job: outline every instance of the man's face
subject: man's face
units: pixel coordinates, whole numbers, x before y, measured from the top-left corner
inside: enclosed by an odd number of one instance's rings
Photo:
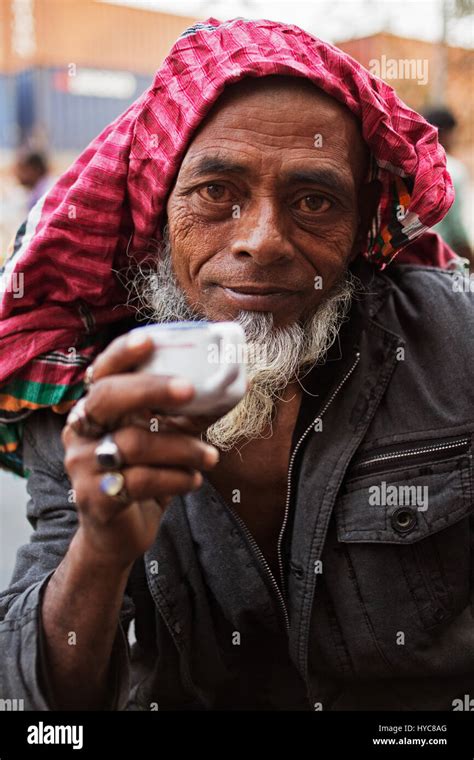
[[[234,319],[241,310],[273,312],[274,326],[285,326],[313,314],[324,296],[343,276],[352,257],[358,253],[376,206],[376,196],[373,185],[363,185],[367,169],[367,152],[354,117],[341,105],[308,83],[294,78],[272,77],[264,80],[245,80],[226,91],[206,119],[187,150],[167,205],[167,212],[173,264],[178,281],[189,303],[212,320]]]

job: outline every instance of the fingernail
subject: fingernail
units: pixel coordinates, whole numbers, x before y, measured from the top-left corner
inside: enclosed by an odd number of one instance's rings
[[[190,382],[184,378],[176,377],[172,377],[168,382],[168,388],[173,394],[184,395],[188,395],[193,389],[194,391],[194,386]]]
[[[193,488],[198,488],[202,485],[203,481],[203,477],[201,473],[199,472],[195,472],[193,478],[192,482]]]
[[[151,340],[149,335],[138,330],[137,332],[133,332],[128,336],[127,341],[127,346],[131,348],[136,348],[140,347],[144,345]]]
[[[207,465],[212,465],[216,464],[219,460],[220,455],[218,449],[210,445],[206,445],[204,451],[204,460]]]

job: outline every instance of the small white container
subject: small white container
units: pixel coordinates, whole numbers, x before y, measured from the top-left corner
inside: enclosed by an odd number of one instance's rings
[[[153,339],[156,349],[154,353],[137,371],[160,375],[177,376],[188,379],[196,389],[195,397],[187,404],[171,413],[189,415],[217,415],[226,413],[245,395],[247,384],[245,340],[245,334],[241,326],[234,322],[197,322],[189,321],[147,325],[143,327],[135,328],[132,332],[148,333]]]

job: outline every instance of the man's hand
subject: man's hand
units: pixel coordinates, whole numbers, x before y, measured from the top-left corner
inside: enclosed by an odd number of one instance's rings
[[[132,343],[125,335],[114,340],[94,361],[94,381],[86,399],[86,410],[97,423],[113,431],[113,436],[124,461],[121,471],[125,479],[125,489],[131,500],[125,504],[101,492],[100,481],[103,474],[97,464],[94,452],[98,442],[80,436],[66,424],[62,436],[65,449],[65,466],[74,489],[81,526],[75,540],[76,549],[80,544],[84,551],[120,568],[128,567],[149,548],[155,538],[163,512],[173,496],[194,490],[202,484],[201,470],[211,469],[218,460],[218,450],[197,438],[205,422],[201,417],[201,426],[190,419],[179,415],[179,407],[191,399],[195,390],[188,384],[182,385],[176,379],[132,371],[154,350],[150,337],[137,344],[135,335]],[[176,408],[176,418],[159,417],[158,432],[149,430],[160,408]]]

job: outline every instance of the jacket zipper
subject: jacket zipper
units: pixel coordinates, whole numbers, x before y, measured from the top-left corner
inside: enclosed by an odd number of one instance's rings
[[[298,441],[291,455],[289,465],[287,479],[287,489],[285,510],[284,517],[278,541],[277,553],[281,584],[282,590],[284,587],[284,577],[281,550],[283,538],[288,519],[291,495],[292,482],[291,481],[293,467],[299,448],[309,433],[314,427],[316,421],[321,419],[347,381],[354,371],[360,360],[360,352],[357,352],[355,360],[351,367],[342,379],[333,392],[326,403],[307,429],[304,432]]]
[[[384,467],[386,463],[389,464],[394,461],[398,461],[402,464],[415,458],[420,457],[423,462],[433,461],[433,453],[436,459],[442,459],[445,452],[450,453],[457,450],[464,452],[468,450],[470,443],[470,437],[454,439],[449,439],[442,441],[437,444],[417,446],[411,448],[376,454],[367,459],[353,465],[353,471],[364,470],[363,475],[380,470],[380,466]]]
[[[289,632],[289,617],[286,605],[281,591],[277,583],[269,565],[256,541],[245,523],[235,511],[226,505],[230,511],[246,536],[249,543],[252,547],[259,561],[265,570],[277,597],[283,616],[287,633]]]
[[[235,511],[226,505],[242,529],[265,571],[275,592],[284,620],[287,634],[289,634],[290,627],[288,611],[282,590],[284,586],[283,564],[281,554],[281,546],[284,533],[288,519],[291,493],[291,479],[293,466],[296,456],[301,445],[309,433],[314,427],[316,421],[321,419],[355,369],[360,359],[359,351],[353,364],[336,388],[320,412],[300,437],[292,453],[290,458],[287,476],[287,491],[284,517],[278,540],[277,551],[278,564],[280,576],[281,588],[278,584],[260,548],[244,522]]]

